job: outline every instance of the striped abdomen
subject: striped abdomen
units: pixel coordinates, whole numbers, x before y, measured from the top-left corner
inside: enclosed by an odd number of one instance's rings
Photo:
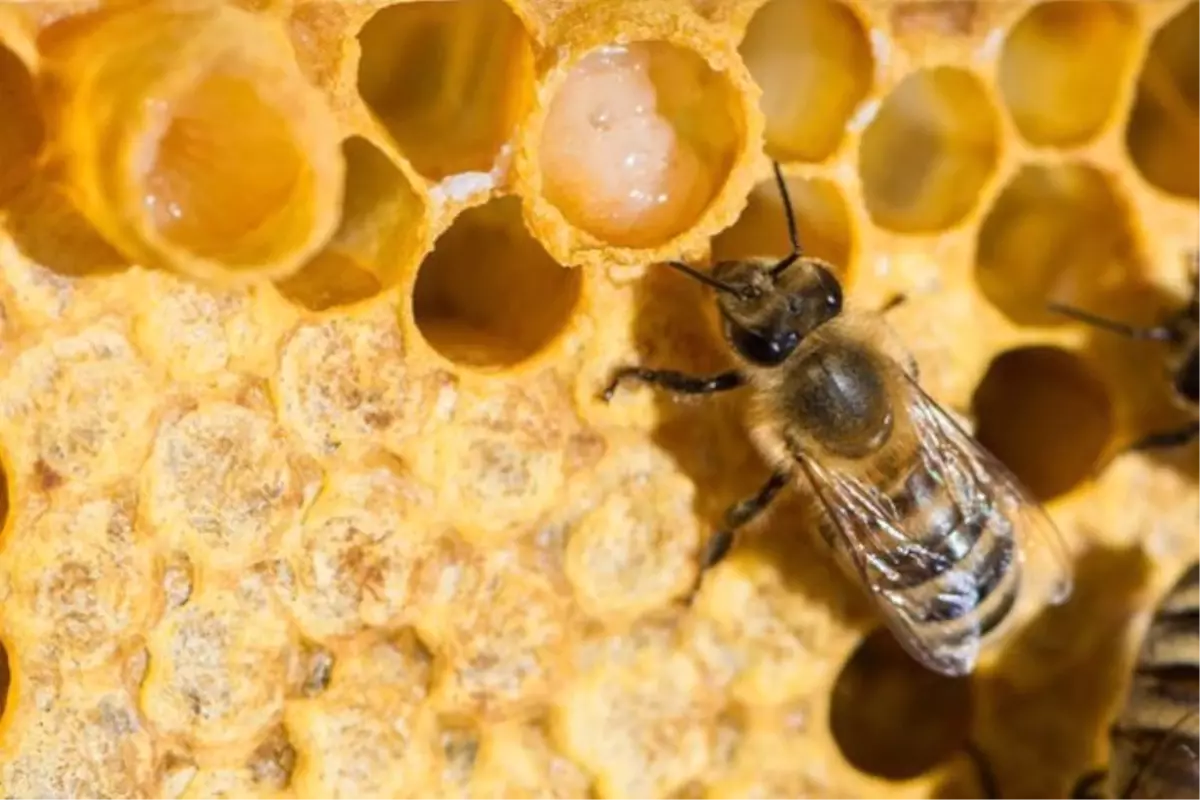
[[[1161,602],[1141,646],[1126,704],[1111,730],[1110,793],[1117,797],[1156,797],[1171,798],[1200,796],[1200,717],[1196,711],[1200,700],[1200,565],[1193,565]]]
[[[953,491],[918,458],[913,458],[909,470],[901,471],[883,505],[888,506],[881,519],[890,519],[897,536],[875,537],[881,544],[872,550],[870,581],[906,619],[913,633],[935,650],[973,646],[973,640],[995,629],[1014,607],[1020,576],[1013,526],[986,494],[987,486],[973,485],[967,493],[975,493],[975,503],[957,503]]]

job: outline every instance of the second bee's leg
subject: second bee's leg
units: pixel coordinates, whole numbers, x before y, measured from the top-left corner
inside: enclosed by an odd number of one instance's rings
[[[1104,797],[1105,782],[1108,778],[1104,771],[1091,771],[1082,776],[1073,787],[1069,796],[1074,800],[1093,800]]]
[[[700,562],[701,573],[717,564],[728,554],[734,542],[736,531],[751,521],[767,508],[790,478],[788,473],[777,470],[755,494],[735,504],[727,511],[724,528],[713,534],[708,541]]]
[[[1135,450],[1147,450],[1171,448],[1184,445],[1196,438],[1200,433],[1200,422],[1196,422],[1177,430],[1149,435],[1135,442],[1130,449]]]
[[[610,400],[621,382],[633,380],[658,386],[677,394],[709,394],[738,388],[744,384],[744,378],[738,371],[734,370],[711,376],[694,376],[671,370],[659,370],[636,367],[625,367],[617,370],[600,397],[606,402]]]

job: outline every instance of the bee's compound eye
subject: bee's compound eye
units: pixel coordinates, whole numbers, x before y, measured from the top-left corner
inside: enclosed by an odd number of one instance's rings
[[[828,318],[832,318],[841,312],[843,303],[843,294],[841,284],[833,274],[823,267],[817,265],[815,268],[821,284],[825,292],[825,305],[827,310]]]
[[[762,366],[778,366],[796,349],[800,339],[798,333],[792,330],[781,331],[771,336],[764,336],[747,328],[726,319],[725,325],[727,338],[738,353],[752,363]]]

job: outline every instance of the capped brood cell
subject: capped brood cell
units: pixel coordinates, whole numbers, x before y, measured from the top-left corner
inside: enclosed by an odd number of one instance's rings
[[[72,18],[50,28],[40,37],[54,138],[51,147],[63,164],[81,210],[112,243],[134,261],[208,280],[240,281],[260,276],[280,278],[294,271],[330,237],[337,223],[344,170],[336,121],[323,96],[305,80],[279,23],[227,5],[206,1],[124,5]]]

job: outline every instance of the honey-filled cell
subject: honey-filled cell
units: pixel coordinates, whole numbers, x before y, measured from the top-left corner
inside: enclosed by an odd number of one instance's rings
[[[1001,147],[998,116],[979,78],[969,71],[941,65],[909,74],[884,100],[860,141],[859,166],[866,209],[877,225],[901,233],[932,233],[948,229],[961,221],[975,206],[981,191],[995,169]]]
[[[577,62],[552,99],[538,145],[544,195],[571,224],[609,244],[630,247],[650,247],[662,244],[693,227],[723,186],[740,148],[742,135],[733,88],[726,77],[714,71],[699,54],[664,41],[641,41],[597,48]]]
[[[81,211],[125,256],[146,266],[170,268],[197,278],[236,281],[255,276],[281,277],[292,272],[330,237],[336,225],[344,169],[335,120],[323,96],[303,79],[283,31],[257,15],[215,2],[166,2],[159,4],[130,4],[65,20],[41,35],[49,108],[54,124],[54,151],[60,155]]]
[[[835,267],[841,280],[845,283],[849,278],[855,243],[847,205],[835,183],[821,178],[804,179],[784,178],[797,226],[799,242],[805,254],[823,259]],[[776,180],[772,178],[759,183],[749,195],[745,209],[734,225],[715,237],[712,243],[713,261],[735,260],[763,256],[783,257],[791,252],[785,208]]]
[[[1139,77],[1133,108],[1129,116],[1125,139],[1129,153],[1136,168],[1150,184],[1173,196],[1194,199],[1200,197],[1200,59],[1200,4],[1192,1],[1161,27],[1154,35]]]
[[[1047,310],[1047,303],[1056,302],[1121,316],[1119,308],[1111,308],[1118,289],[1134,279],[1140,260],[1137,242],[1130,225],[1131,211],[1112,185],[1112,177],[1083,162],[1068,162],[1054,166],[1038,164],[1022,167],[993,201],[979,228],[975,258],[975,278],[984,297],[1010,319],[1020,325],[1063,325],[1070,321]]]
[[[0,41],[0,111],[3,115],[3,122],[0,126],[0,205],[29,178],[44,138],[44,128],[41,111],[37,102],[32,77],[22,60]]]
[[[752,18],[739,49],[749,70],[764,92],[760,104],[766,119],[766,153],[779,160],[822,161],[833,154],[841,142],[848,119],[870,89],[874,70],[874,58],[864,25],[849,7],[836,0],[770,0]]]
[[[435,180],[465,171],[491,171],[532,98],[533,56],[531,40],[521,21],[502,0],[451,0],[447,2],[400,2],[377,11],[358,33],[361,52],[358,75],[358,92],[421,174]]]
[[[1101,133],[1115,115],[1123,81],[1131,66],[1139,32],[1136,10],[1126,3],[1107,0],[1053,0],[1032,6],[1007,37],[998,65],[999,88],[1017,129],[1026,140],[1037,145],[1065,147],[1080,144]]]
[[[441,236],[419,269],[413,294],[413,318],[424,339],[449,361],[479,369],[510,367],[528,360],[548,348],[569,323],[580,301],[583,280],[581,270],[560,267],[528,232],[522,222],[519,201],[515,198],[501,198],[463,212]]]
[[[345,140],[342,150],[347,165],[341,222],[332,239],[319,254],[292,276],[277,285],[284,297],[312,310],[322,310],[366,300],[395,285],[418,258],[428,226],[425,216],[425,200],[399,166],[371,142],[358,135]]]

